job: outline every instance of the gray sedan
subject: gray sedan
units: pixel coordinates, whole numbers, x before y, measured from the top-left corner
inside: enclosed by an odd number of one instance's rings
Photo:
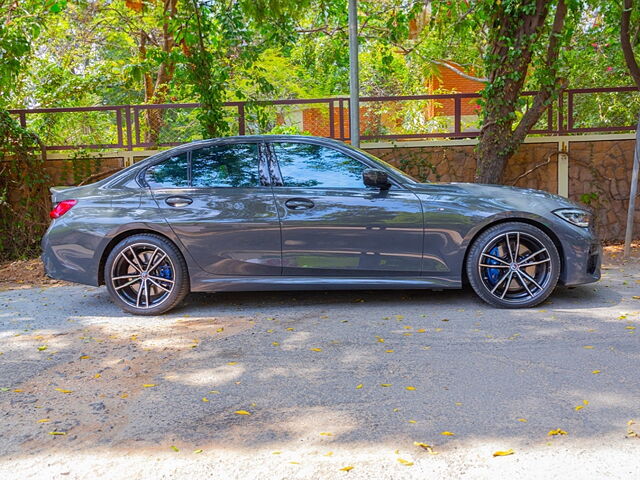
[[[90,186],[52,188],[52,222],[42,241],[45,270],[50,277],[95,286],[105,284],[114,302],[127,312],[146,315],[160,314],[176,306],[191,291],[341,289],[430,289],[459,288],[468,281],[480,298],[497,307],[533,307],[546,299],[558,284],[577,285],[599,280],[601,249],[593,230],[591,213],[564,198],[540,191],[488,185],[422,183],[362,150],[332,140],[303,136],[242,136],[194,142],[157,154]]]

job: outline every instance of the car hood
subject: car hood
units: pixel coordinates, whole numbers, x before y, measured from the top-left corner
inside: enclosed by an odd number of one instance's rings
[[[444,194],[456,197],[468,204],[488,207],[493,210],[502,211],[512,211],[529,212],[541,215],[546,215],[551,211],[563,208],[577,208],[589,210],[588,207],[578,204],[564,197],[539,190],[497,185],[468,183],[430,183],[428,184],[417,184],[415,189],[416,193],[433,195]]]

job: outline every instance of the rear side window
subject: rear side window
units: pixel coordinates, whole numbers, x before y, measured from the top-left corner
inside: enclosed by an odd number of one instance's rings
[[[179,155],[173,156],[166,160],[147,169],[145,176],[146,183],[153,189],[164,188],[189,187],[188,160],[188,155],[186,152]]]
[[[334,188],[366,188],[363,182],[362,171],[368,167],[359,161],[335,149],[318,145],[302,143],[276,143],[272,144],[276,155],[284,186],[297,187]]]
[[[196,188],[229,187],[255,187],[260,186],[257,144],[229,144],[223,145],[211,146],[193,150],[191,160],[191,172],[192,186]]]

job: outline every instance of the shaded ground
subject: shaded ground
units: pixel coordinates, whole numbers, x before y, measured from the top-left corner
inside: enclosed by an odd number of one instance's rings
[[[251,293],[191,295],[184,306],[167,316],[147,318],[127,316],[111,304],[105,289],[75,286],[18,289],[0,292],[0,479],[43,478],[369,478],[630,478],[640,471],[640,427],[628,421],[640,421],[640,332],[640,266],[634,262],[606,268],[601,283],[572,289],[560,288],[542,308],[511,311],[488,308],[469,291],[435,292]],[[514,449],[515,455],[493,458],[494,451]],[[414,445],[416,441],[432,445],[437,455]],[[553,429],[567,431],[567,435],[547,435]]]

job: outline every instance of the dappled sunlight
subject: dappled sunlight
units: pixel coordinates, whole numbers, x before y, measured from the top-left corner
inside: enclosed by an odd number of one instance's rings
[[[191,386],[220,386],[238,379],[242,376],[245,371],[245,367],[239,364],[234,366],[224,365],[216,368],[204,369],[199,369],[191,372],[167,373],[166,378],[176,382]]]

